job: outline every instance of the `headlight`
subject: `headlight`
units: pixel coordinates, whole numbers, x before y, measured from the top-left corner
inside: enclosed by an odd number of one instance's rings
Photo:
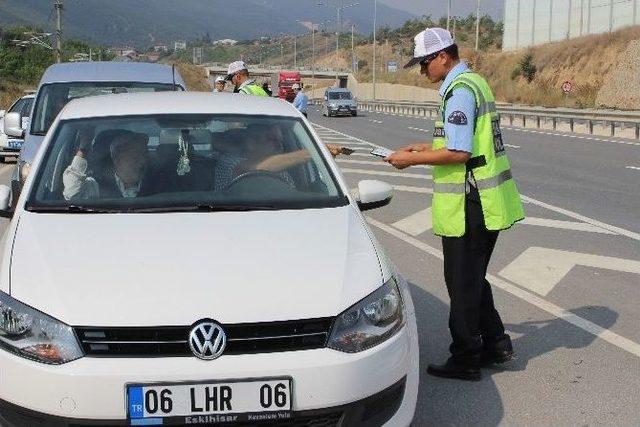
[[[20,180],[23,182],[25,181],[30,171],[31,164],[28,162],[24,162],[24,161],[19,163]]]
[[[329,104],[329,107],[333,109],[336,109],[337,108],[337,104]]]
[[[42,313],[19,302],[4,293],[0,292],[0,347],[23,357],[47,364],[63,364],[82,357],[83,353],[72,328]]]
[[[328,347],[337,350],[350,353],[360,352],[380,344],[395,334],[404,325],[404,305],[396,281],[392,278],[380,288],[338,316],[336,320],[329,340]]]

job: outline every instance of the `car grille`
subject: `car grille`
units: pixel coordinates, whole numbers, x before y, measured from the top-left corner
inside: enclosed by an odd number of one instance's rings
[[[76,327],[75,330],[86,356],[95,357],[172,357],[193,356],[187,339],[193,326],[169,326],[165,327]],[[305,320],[229,325],[221,325],[227,337],[227,343],[224,355],[278,352],[325,348],[334,318],[322,318]]]

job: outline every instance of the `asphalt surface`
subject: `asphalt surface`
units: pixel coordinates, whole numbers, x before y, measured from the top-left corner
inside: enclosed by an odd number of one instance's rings
[[[421,384],[415,426],[468,425],[542,425],[565,426],[604,425],[640,425],[640,397],[637,392],[640,381],[640,244],[640,169],[627,168],[640,166],[640,143],[626,140],[595,139],[517,129],[503,129],[513,172],[526,205],[527,221],[501,233],[489,270],[496,303],[519,357],[497,369],[484,369],[481,383],[468,383],[427,376],[426,364],[445,360],[448,349],[448,298],[443,278],[440,241],[429,229],[431,170],[420,166],[398,171],[366,153],[375,145],[396,148],[418,141],[429,141],[434,124],[431,120],[363,112],[358,117],[324,118],[314,109],[309,118],[325,141],[355,147],[356,155],[337,159],[352,189],[363,179],[378,179],[392,184],[396,191],[391,205],[367,213],[371,227],[392,260],[411,283],[418,316],[421,352]]]
[[[376,145],[395,148],[417,141],[428,140],[434,124],[430,120],[364,113],[354,118],[324,118],[313,109],[309,117],[324,140],[357,149],[354,155],[337,159],[352,189],[363,179],[380,179],[395,186],[394,201],[388,206],[367,213],[371,228],[401,273],[411,282],[420,333],[421,384],[414,426],[472,425],[485,426],[551,425],[556,426],[611,425],[640,425],[640,328],[640,190],[640,144],[629,141],[597,140],[505,129],[505,137],[514,175],[524,198],[528,221],[501,234],[489,271],[497,307],[514,342],[518,358],[498,368],[484,369],[482,382],[470,383],[436,378],[426,375],[426,364],[445,360],[448,349],[448,299],[443,279],[440,241],[429,230],[431,170],[416,166],[399,172],[367,153]],[[0,183],[8,182],[13,164],[0,166]],[[0,228],[5,229],[7,221],[1,219]]]

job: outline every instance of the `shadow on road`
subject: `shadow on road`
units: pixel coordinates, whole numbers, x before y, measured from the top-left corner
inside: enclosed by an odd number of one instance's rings
[[[503,422],[505,412],[500,390],[496,386],[493,376],[503,371],[513,371],[518,375],[522,375],[522,381],[531,381],[529,377],[518,371],[524,371],[532,359],[560,348],[583,348],[594,342],[594,336],[560,319],[527,322],[523,324],[506,324],[507,332],[523,335],[512,341],[518,358],[499,367],[483,369],[483,379],[479,382],[469,382],[436,378],[426,374],[426,368],[429,363],[444,361],[448,356],[450,337],[448,329],[448,305],[416,285],[410,285],[415,306],[420,340],[420,386],[416,411],[413,426],[497,426]],[[611,327],[617,320],[618,314],[605,307],[593,307],[589,306],[571,310],[577,316],[593,319],[596,311],[598,320],[591,320],[605,328]]]

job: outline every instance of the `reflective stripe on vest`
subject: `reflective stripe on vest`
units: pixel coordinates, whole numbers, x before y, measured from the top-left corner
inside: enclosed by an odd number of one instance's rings
[[[268,97],[268,95],[261,87],[254,84],[247,84],[239,89],[239,91],[245,94],[256,96],[259,96]]]
[[[461,86],[471,90],[476,101],[476,116],[474,127],[472,160],[468,164],[438,165],[433,167],[434,190],[432,206],[433,228],[436,235],[455,237],[465,235],[465,206],[467,177],[471,174],[480,196],[486,228],[490,230],[499,230],[508,228],[515,222],[524,218],[524,213],[503,144],[494,97],[486,81],[476,73],[466,72],[456,77],[445,92],[441,106],[441,113],[434,132],[433,149],[446,149],[447,140],[444,128],[446,102],[451,92],[456,88]]]

